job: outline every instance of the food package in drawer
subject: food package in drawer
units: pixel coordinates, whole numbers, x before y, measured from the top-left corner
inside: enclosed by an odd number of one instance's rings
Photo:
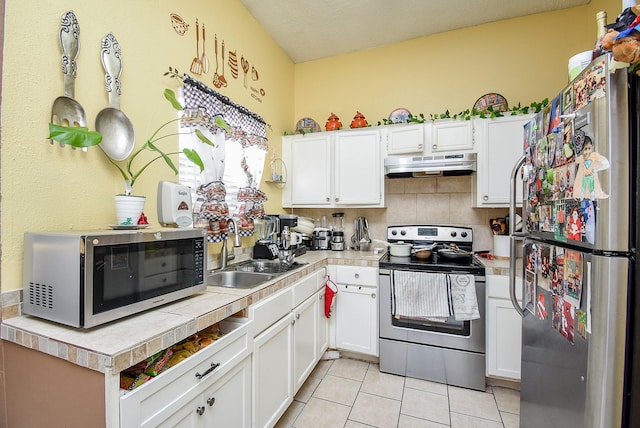
[[[251,353],[252,342],[249,338],[251,320],[246,318],[231,317],[199,332],[163,351],[150,365],[146,360],[140,363],[141,366],[148,365],[140,375],[139,379],[131,381],[122,377],[127,375],[128,369],[121,374],[121,386],[126,387],[134,385],[131,390],[121,389],[120,400],[120,423],[122,428],[129,427],[154,426],[174,404],[185,401],[202,389],[207,387],[230,371],[234,366]],[[144,373],[150,370],[160,370],[155,377]],[[140,370],[137,364],[130,370]]]

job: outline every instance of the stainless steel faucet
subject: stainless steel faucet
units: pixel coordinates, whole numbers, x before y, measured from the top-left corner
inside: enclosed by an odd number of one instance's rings
[[[222,247],[220,255],[220,269],[223,269],[227,267],[227,261],[235,258],[235,254],[227,255],[227,237],[223,241]],[[234,237],[233,246],[234,248],[241,247],[240,239],[236,222],[232,219],[228,219],[228,226],[229,234],[231,229],[231,225],[233,225],[233,229]]]

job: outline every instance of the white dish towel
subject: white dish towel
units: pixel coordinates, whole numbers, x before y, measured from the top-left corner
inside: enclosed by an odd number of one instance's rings
[[[451,289],[451,295],[454,318],[458,321],[466,321],[480,318],[474,279],[473,275],[461,274],[449,274]]]
[[[398,318],[412,318],[416,319],[423,318],[443,322],[452,314],[450,303],[449,279],[447,274],[430,273],[413,271],[394,270],[392,280],[392,315]]]

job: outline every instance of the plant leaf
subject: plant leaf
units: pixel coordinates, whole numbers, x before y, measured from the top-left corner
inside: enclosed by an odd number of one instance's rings
[[[177,176],[178,172],[178,171],[176,167],[172,161],[169,156],[159,149],[152,143],[150,142],[145,143],[148,147],[148,148],[160,154],[167,164],[174,172]],[[147,164],[143,169],[146,168]]]
[[[183,151],[184,155],[193,163],[197,166],[199,167],[201,173],[204,169],[204,165],[202,160],[196,151],[186,148]]]
[[[225,120],[222,117],[218,116],[215,119],[215,125],[220,128],[224,129],[227,133],[231,133],[231,130],[229,126]]]
[[[174,92],[170,89],[166,88],[164,92],[164,97],[170,102],[174,109],[179,111],[183,110],[183,106],[179,103],[176,97]]]
[[[213,147],[215,147],[215,144],[204,135],[199,129],[195,129],[194,131],[196,135],[199,139],[200,141]]]
[[[102,140],[102,135],[95,131],[91,131],[86,127],[71,127],[58,125],[50,123],[49,126],[49,137],[47,138],[76,147],[88,147],[98,145]]]

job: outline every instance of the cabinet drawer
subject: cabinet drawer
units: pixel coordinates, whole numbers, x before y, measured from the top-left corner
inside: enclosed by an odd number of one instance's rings
[[[249,317],[253,322],[253,337],[258,335],[267,328],[291,311],[293,303],[293,288],[289,287],[250,306],[249,309]]]
[[[378,269],[371,267],[345,266],[335,266],[335,282],[341,284],[364,285],[378,287]]]
[[[489,298],[510,299],[509,284],[509,277],[500,275],[488,275],[486,282],[486,296]],[[516,276],[516,286],[515,291],[517,300],[521,302],[522,296],[522,279]]]
[[[132,427],[141,427],[155,419],[160,413],[169,413],[180,406],[181,402],[190,399],[192,390],[206,388],[226,373],[245,357],[251,353],[252,347],[252,340],[249,336],[249,330],[250,320],[239,318],[237,320],[220,322],[221,328],[225,335],[212,344],[141,386],[130,392],[126,393],[120,397],[120,424],[121,428]],[[220,364],[211,370],[214,364]]]
[[[324,269],[321,269],[301,279],[301,280],[294,284],[293,288],[294,300],[293,307],[296,307],[318,291],[319,288],[323,285]]]

